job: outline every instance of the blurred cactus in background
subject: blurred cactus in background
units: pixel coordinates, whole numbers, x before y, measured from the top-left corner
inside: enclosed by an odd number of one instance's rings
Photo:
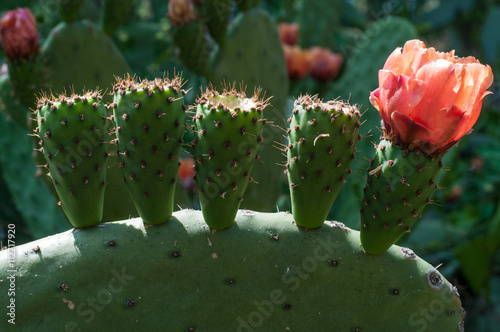
[[[361,248],[386,260],[398,254],[393,243],[409,247],[458,287],[467,316],[464,327],[458,312],[443,319],[458,329],[491,332],[500,324],[500,175],[500,108],[496,76],[500,78],[500,5],[490,1],[290,0],[67,0],[63,1],[7,0],[0,3],[0,223],[0,240],[6,246],[8,224],[16,227],[16,245],[40,239],[75,227],[120,220],[139,216],[150,223],[163,223],[172,215],[180,220],[141,230],[145,234],[164,227],[186,239],[190,236],[212,239],[204,222],[219,230],[214,234],[231,250],[224,233],[244,238],[240,226],[259,240],[267,234],[271,240],[255,251],[286,250],[276,238],[279,223],[293,219],[273,212],[292,212],[299,231],[285,230],[300,242],[328,235],[326,219],[342,221],[348,228],[362,230],[343,242],[347,248]],[[462,72],[463,83],[483,92],[491,83],[492,96],[485,97],[480,118],[478,108],[464,115],[456,110],[466,105],[458,98],[449,104],[430,100],[425,112],[438,107],[441,115],[426,122],[427,130],[447,124],[446,142],[438,142],[439,153],[423,148],[433,156],[416,165],[415,171],[429,178],[422,182],[396,172],[422,155],[411,149],[422,146],[423,121],[393,110],[394,91],[406,91],[413,87],[409,82],[379,75],[380,69],[399,73],[399,64],[383,67],[389,56],[408,41],[420,39],[440,50],[455,50],[460,56],[471,55],[492,67],[482,84],[473,70]],[[85,142],[67,149],[68,140],[43,147],[53,130],[82,127],[63,127],[58,115],[88,106],[71,98],[93,91],[100,95],[99,114],[87,130],[100,137],[99,156],[86,157]],[[200,103],[209,86],[229,100],[233,85],[250,95],[260,89],[267,106],[257,117],[248,104]],[[75,215],[94,215],[81,221],[64,208],[77,200],[60,199],[54,181],[74,194],[105,173],[103,192],[87,193],[86,201],[105,199],[91,208],[72,206]],[[70,170],[75,158],[102,165],[106,172],[79,176],[63,185],[56,164],[65,161]],[[171,186],[161,195],[164,206],[150,215],[152,195],[133,178],[141,174],[157,174],[146,186],[165,183],[166,173]],[[154,121],[168,130],[172,148],[159,156],[152,151],[161,144],[150,139],[143,126]],[[128,100],[125,108],[118,102],[142,91],[139,87],[113,88],[119,77],[134,77],[134,83],[152,85],[141,99]],[[247,169],[240,174],[222,174],[225,160],[245,160]],[[169,96],[163,79],[182,75],[182,89]],[[127,127],[126,114],[147,110],[134,130]],[[236,140],[240,150],[216,146],[219,140]],[[245,128],[245,136],[227,132],[229,122]],[[298,270],[284,276],[307,284]],[[242,312],[240,330],[254,329]],[[273,314],[284,315],[291,312],[284,302]],[[213,188],[217,182],[217,197],[208,197],[202,192]],[[68,261],[77,256],[68,237]],[[254,218],[237,209],[265,212]],[[246,131],[256,118],[260,131]],[[145,151],[139,143],[144,137],[151,147]],[[78,238],[92,227],[66,236]],[[203,214],[179,211],[191,208],[203,210]],[[180,321],[178,326],[190,330],[191,323]],[[82,237],[98,246],[101,240]],[[164,101],[168,108],[156,117]],[[181,223],[192,227],[182,234]],[[277,280],[272,287],[281,288],[282,280]],[[118,231],[108,236],[122,236],[126,232]],[[290,250],[290,259],[301,250]],[[391,299],[402,299],[390,291]],[[237,240],[252,246],[249,239]],[[34,264],[31,252],[26,259]],[[412,104],[406,99],[396,104]],[[445,282],[446,292],[454,292]],[[89,257],[100,257],[96,250]],[[345,329],[356,331],[356,324]]]

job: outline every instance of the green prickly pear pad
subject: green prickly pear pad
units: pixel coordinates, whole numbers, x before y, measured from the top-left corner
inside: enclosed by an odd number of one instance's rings
[[[295,101],[292,116],[288,119],[289,127],[287,131],[289,136],[289,144],[284,148],[287,155],[286,171],[288,177],[291,194],[292,212],[297,225],[307,228],[316,228],[322,225],[346,178],[351,173],[350,166],[352,161],[355,157],[356,145],[361,138],[358,132],[361,116],[357,107],[339,100],[324,102],[316,96],[305,95],[300,97]]]
[[[157,224],[165,222],[170,218],[173,211],[176,178],[179,166],[179,157],[183,136],[185,131],[184,120],[185,109],[184,100],[185,90],[181,90],[184,83],[181,76],[176,76],[172,79],[137,80],[133,77],[128,76],[123,79],[118,79],[113,88],[115,92],[114,102],[110,106],[113,110],[113,116],[121,167],[127,187],[139,213],[144,222],[151,224]]]
[[[212,229],[221,229],[229,227],[233,223],[243,195],[251,179],[250,175],[251,169],[258,157],[257,151],[262,140],[262,131],[265,120],[262,113],[268,104],[267,100],[259,98],[260,90],[256,90],[253,96],[248,98],[243,91],[238,92],[234,87],[225,89],[221,95],[211,86],[197,99],[196,114],[193,119],[195,136],[193,143],[196,163],[196,180],[201,206],[205,220]]]
[[[419,150],[411,150],[394,144],[384,138],[377,147],[375,156],[368,171],[367,181],[362,202],[363,206],[361,210],[361,241],[366,252],[377,255],[382,254],[404,234],[410,231],[411,226],[421,217],[421,213],[425,206],[432,202],[430,198],[434,190],[439,187],[436,183],[442,165],[441,158],[432,158],[427,156]]]
[[[71,96],[61,95],[56,97],[52,95],[42,95],[38,100],[36,114],[38,125],[34,132],[40,139],[39,144],[47,163],[44,167],[48,168],[62,207],[71,224],[75,227],[86,227],[98,224],[102,220],[105,179],[106,175],[107,145],[108,128],[105,108],[103,104],[100,92],[96,90],[79,95],[73,93]]]

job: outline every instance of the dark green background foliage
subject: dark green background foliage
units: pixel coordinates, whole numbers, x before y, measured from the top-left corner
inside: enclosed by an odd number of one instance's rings
[[[360,130],[366,136],[360,144],[354,174],[350,175],[328,217],[342,222],[358,230],[361,189],[364,185],[367,161],[374,153],[372,142],[378,141],[379,121],[377,111],[368,103],[369,92],[377,88],[377,73],[390,53],[409,39],[418,38],[441,51],[455,49],[458,56],[472,55],[493,68],[494,73],[500,78],[500,4],[493,0],[351,0],[292,0],[288,1],[264,0],[257,7],[276,22],[296,22],[302,25],[298,45],[305,48],[315,45],[323,46],[343,55],[344,65],[339,78],[332,82],[320,83],[308,76],[299,81],[288,81],[282,78],[284,60],[278,46],[273,48],[272,59],[276,73],[272,79],[282,79],[274,88],[288,91],[273,91],[278,97],[272,104],[279,111],[290,112],[292,101],[302,93],[318,94],[322,98],[349,98],[351,104],[358,104],[366,120]],[[467,313],[466,330],[493,331],[500,323],[500,132],[500,103],[497,78],[490,90],[496,94],[486,97],[481,115],[471,135],[467,135],[443,159],[447,172],[443,172],[438,183],[444,188],[433,195],[435,203],[427,208],[411,234],[400,241],[436,267],[451,281],[458,286]],[[259,74],[254,66],[248,66],[253,72],[249,73],[233,59],[223,35],[217,35],[217,42],[208,36],[207,50],[217,55],[207,67],[212,71],[203,76],[196,75],[184,64],[174,43],[174,30],[166,16],[168,9],[168,0],[133,0],[126,22],[117,22],[110,28],[104,17],[115,17],[104,9],[104,0],[86,0],[77,16],[94,24],[97,30],[104,27],[119,53],[112,56],[123,58],[131,72],[148,79],[181,72],[188,81],[184,89],[192,88],[186,96],[186,105],[192,105],[201,88],[205,87],[209,79],[223,76],[231,82],[232,78],[215,71],[222,66],[216,60],[222,58],[240,71],[235,77],[256,77],[254,82],[246,82],[250,86],[261,84],[258,80],[270,80],[268,69]],[[0,238],[4,243],[7,224],[16,224],[16,243],[20,244],[70,228],[42,178],[35,177],[36,165],[31,157],[32,143],[17,114],[27,111],[13,94],[9,76],[0,74]],[[52,29],[61,22],[59,0],[46,1],[30,0],[3,0],[0,5],[0,13],[22,6],[29,7],[36,16],[42,46]],[[275,205],[281,211],[290,209],[286,178],[281,172],[275,176],[281,183],[275,193]],[[97,50],[88,50],[96,59],[85,59],[85,72],[102,68]],[[64,83],[63,77],[50,63],[41,73]],[[229,24],[244,11],[256,10],[236,5],[236,0],[228,20]],[[177,204],[184,206],[198,207],[197,198],[192,195]],[[280,142],[283,132],[270,131],[271,140]],[[100,88],[109,90],[113,78],[108,76]],[[253,59],[253,53],[236,54],[243,59]],[[69,54],[67,66],[79,66]],[[252,45],[244,45],[241,52],[252,51]],[[87,86],[75,78],[75,82],[92,90],[96,86]],[[274,125],[284,127],[285,123],[276,119]],[[189,141],[193,136],[188,130],[184,141]],[[255,63],[267,60],[258,57],[255,51]],[[5,63],[4,53],[0,49],[0,60]],[[52,87],[48,82],[37,91]],[[192,153],[187,144],[184,153]],[[266,40],[275,37],[275,30]],[[127,211],[127,215],[133,215],[134,211]],[[109,73],[105,67],[101,73]]]

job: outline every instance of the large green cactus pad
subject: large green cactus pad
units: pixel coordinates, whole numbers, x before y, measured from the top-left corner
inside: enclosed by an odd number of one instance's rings
[[[66,89],[74,88],[77,92],[83,89],[92,89],[96,87],[106,89],[115,81],[114,76],[121,76],[130,71],[128,64],[109,37],[102,31],[87,21],[77,21],[71,24],[62,22],[53,29],[42,47],[42,60],[47,73],[47,81],[51,83],[48,87],[54,94],[61,93]]]
[[[15,278],[16,328],[21,330],[66,331],[112,330],[117,331],[141,330],[150,331],[341,331],[459,331],[462,324],[462,311],[457,291],[430,265],[416,256],[411,250],[394,246],[381,256],[366,255],[361,248],[358,233],[339,223],[330,222],[315,230],[304,231],[293,224],[291,215],[284,213],[271,214],[240,211],[237,216],[238,223],[227,230],[212,232],[204,222],[200,211],[185,210],[176,212],[170,222],[145,229],[141,219],[114,222],[91,228],[66,232],[16,247],[17,259],[10,265],[10,250],[0,251],[0,285],[7,290],[13,269],[18,270]],[[7,291],[0,293],[0,303],[8,305]],[[0,330],[7,330],[11,327],[6,319],[1,319]]]

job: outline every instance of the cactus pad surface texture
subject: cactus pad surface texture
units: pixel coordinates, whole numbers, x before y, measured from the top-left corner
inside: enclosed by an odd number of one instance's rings
[[[91,228],[72,230],[17,247],[16,269],[16,327],[22,330],[65,331],[113,330],[182,331],[402,331],[461,331],[462,321],[461,303],[456,290],[439,272],[408,249],[394,246],[381,256],[366,255],[360,245],[359,233],[337,222],[328,222],[314,230],[304,230],[296,226],[291,215],[284,213],[262,213],[240,210],[236,217],[237,223],[226,230],[211,232],[199,211],[184,210],[176,212],[167,223],[146,227],[140,218],[103,224]],[[0,252],[1,285],[8,283],[7,249]],[[5,319],[0,322],[0,330],[9,330]],[[1,292],[0,303],[7,303],[6,292]]]

